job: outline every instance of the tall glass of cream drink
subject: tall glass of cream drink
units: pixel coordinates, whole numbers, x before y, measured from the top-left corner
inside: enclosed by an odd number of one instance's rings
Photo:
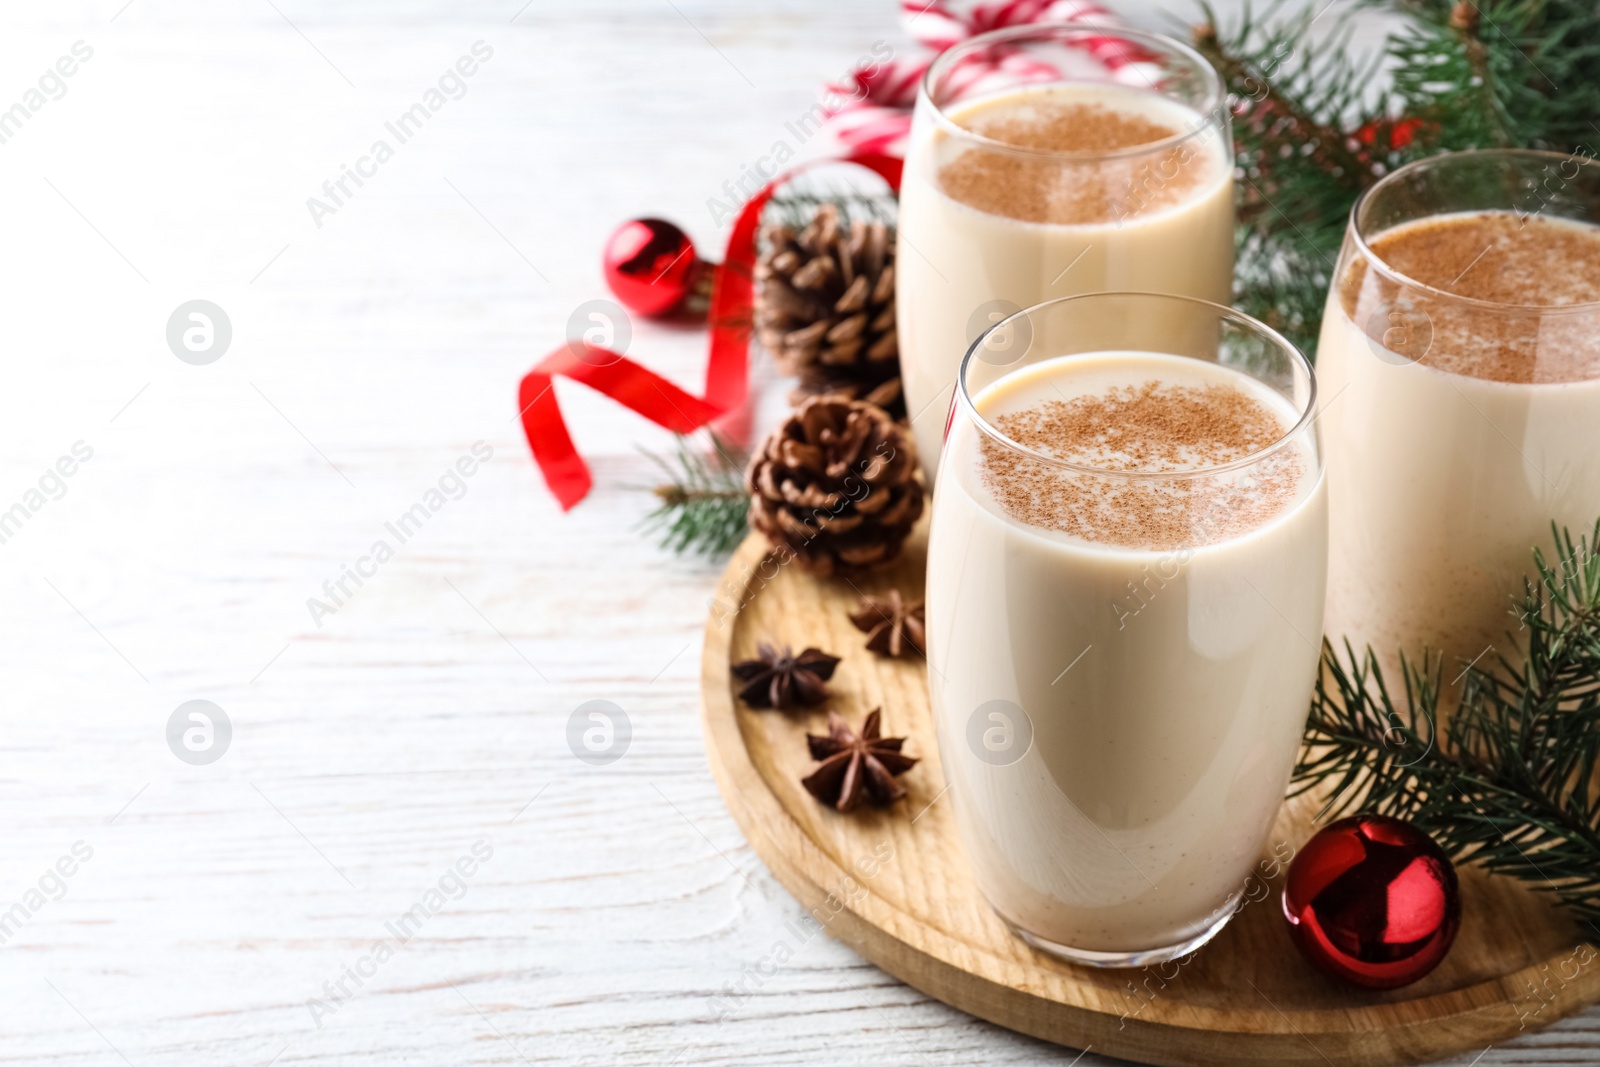
[[[919,454],[931,479],[960,359],[977,335],[1011,313],[1054,297],[1109,290],[1165,292],[1228,303],[1232,283],[1233,223],[1231,131],[1220,78],[1204,58],[1176,40],[1130,30],[1047,24],[1007,28],[981,35],[947,50],[929,68],[919,90],[907,152],[898,216],[897,321],[903,384]],[[1112,75],[1085,62],[1085,45],[1106,46],[1108,35],[1120,40],[1127,63]]]
[[[932,511],[927,588],[928,659],[932,706],[961,836],[981,889],[1000,916],[1033,945],[1087,965],[1140,966],[1181,956],[1211,938],[1229,919],[1259,858],[1288,783],[1318,665],[1326,570],[1326,508],[1310,365],[1284,338],[1246,316],[1204,301],[1156,294],[1090,294],[1043,303],[994,325],[1001,338],[976,341],[963,362]]]
[[[1513,650],[1521,623],[1516,614],[1537,545],[1556,567],[1551,523],[1587,533],[1600,515],[1600,165],[1592,157],[1494,149],[1437,156],[1401,168],[1368,190],[1353,210],[1323,321],[1318,353],[1331,510],[1328,637],[1361,653],[1370,644],[1387,672],[1397,670],[1399,652],[1415,665],[1425,653],[1441,657],[1446,685],[1470,662],[1490,663]]]

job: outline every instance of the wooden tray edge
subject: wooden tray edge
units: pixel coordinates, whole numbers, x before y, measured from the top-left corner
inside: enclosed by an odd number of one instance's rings
[[[1128,1019],[1009,987],[892,937],[859,906],[845,902],[825,926],[827,933],[888,973],[940,1001],[995,1024],[1051,1042],[1171,1067],[1216,1063],[1311,1064],[1364,1067],[1377,1063],[1421,1063],[1503,1042],[1525,1028],[1515,1001],[1538,987],[1555,959],[1476,985],[1406,1002],[1433,1007],[1438,1013],[1420,1021],[1360,1029],[1361,1009],[1323,1009],[1291,1012],[1230,1007],[1227,1020],[1212,1009],[1185,1003],[1180,1008],[1192,1025],[1151,1018]],[[729,612],[714,599],[708,616],[702,655],[702,722],[712,773],[727,807],[754,850],[782,886],[810,911],[839,898],[809,875],[790,857],[796,853],[842,880],[847,874],[793,819],[771,791],[746,750],[727,670],[737,608]],[[1540,1029],[1600,999],[1600,967],[1589,967],[1543,1001],[1534,1029]],[[735,551],[723,573],[721,591],[735,594],[741,607],[758,566],[770,553],[762,536],[752,533]],[[944,940],[943,935],[868,891],[860,903]],[[1234,1047],[1222,1058],[1206,1044],[1230,1037],[1249,1044],[1246,1058]],[[1486,1004],[1472,1002],[1496,986],[1499,995]]]

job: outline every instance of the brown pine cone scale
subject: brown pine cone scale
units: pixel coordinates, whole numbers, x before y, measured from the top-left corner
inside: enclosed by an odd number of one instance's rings
[[[873,404],[830,396],[810,398],[770,435],[753,456],[745,478],[751,495],[750,524],[811,572],[826,575],[880,566],[895,559],[924,507],[924,492],[911,438],[885,411]]]
[[[756,266],[757,293],[754,312],[756,332],[783,372],[801,378],[791,400],[798,404],[807,396],[838,393],[850,399],[872,398],[899,419],[905,416],[899,385],[899,358],[894,307],[895,281],[893,233],[883,221],[857,220],[846,226],[836,205],[823,204],[809,224],[798,232],[789,226],[771,225],[762,230],[766,250]]]

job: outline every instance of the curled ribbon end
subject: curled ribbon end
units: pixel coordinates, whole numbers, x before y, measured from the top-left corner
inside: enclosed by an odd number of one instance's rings
[[[519,405],[520,419],[533,456],[550,491],[565,513],[586,497],[593,485],[593,479],[587,465],[578,453],[562,419],[551,376],[536,369],[524,377],[519,388]]]
[[[707,425],[742,445],[750,432],[748,360],[749,329],[747,323],[754,296],[752,281],[757,254],[756,239],[762,208],[781,184],[809,166],[850,162],[876,172],[897,191],[903,165],[900,159],[865,152],[841,159],[824,158],[805,163],[770,182],[745,204],[734,223],[722,269],[717,272],[710,305],[711,341],[703,395],[696,396],[619,353],[583,342],[571,342],[551,352],[523,378],[519,390],[520,419],[534,458],[563,511],[568,511],[587,496],[594,482],[567,429],[552,385],[556,376],[584,384],[674,433],[686,434]]]

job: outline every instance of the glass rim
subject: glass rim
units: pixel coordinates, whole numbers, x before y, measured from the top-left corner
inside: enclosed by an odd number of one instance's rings
[[[936,125],[945,133],[986,149],[1025,157],[1081,163],[1133,158],[1171,149],[1227,122],[1222,77],[1213,65],[1192,47],[1168,35],[1101,23],[1048,21],[1012,26],[985,32],[951,46],[933,60],[918,83],[918,98],[928,103]],[[1178,53],[1202,72],[1207,84],[1206,99],[1197,106],[1175,101],[1201,118],[1200,124],[1159,140],[1109,151],[1065,151],[1021,146],[983,136],[956,123],[934,99],[932,84],[964,55],[980,47],[1064,31],[1080,34],[1122,38]],[[1038,85],[1059,84],[1099,84],[1084,78],[1062,76],[1059,82],[1026,83]],[[1163,95],[1154,87],[1123,86],[1133,91]]]
[[[967,414],[979,429],[1004,447],[1029,458],[1079,474],[1140,480],[1153,479],[1169,480],[1215,475],[1256,465],[1285,448],[1315,420],[1318,385],[1313,366],[1305,354],[1279,332],[1248,314],[1204,299],[1174,294],[1127,290],[1086,293],[1054,298],[1015,312],[986,329],[972,342],[960,365],[955,392],[955,405]],[[1043,453],[1011,438],[978,411],[968,386],[968,371],[988,335],[1012,321],[1069,302],[1088,301],[1113,297],[1131,297],[1184,304],[1211,311],[1219,318],[1230,320],[1263,337],[1290,356],[1292,366],[1303,372],[1309,390],[1297,420],[1271,443],[1239,459],[1220,464],[1175,471],[1116,470],[1076,463]]]
[[[1600,300],[1558,305],[1504,303],[1463,296],[1424,283],[1393,268],[1374,251],[1361,231],[1361,216],[1371,197],[1398,182],[1401,178],[1435,166],[1448,166],[1468,157],[1526,158],[1559,161],[1586,159],[1575,154],[1539,149],[1515,148],[1486,148],[1444,152],[1414,160],[1394,170],[1360,193],[1352,207],[1347,224],[1347,233],[1368,266],[1398,286],[1421,293],[1436,301],[1499,314],[1538,315],[1590,314],[1600,309]],[[1439,217],[1459,212],[1438,211],[1410,222]],[[1339,285],[1343,279],[1335,278],[1334,285]],[[1596,162],[1595,157],[1587,157],[1589,162]]]

